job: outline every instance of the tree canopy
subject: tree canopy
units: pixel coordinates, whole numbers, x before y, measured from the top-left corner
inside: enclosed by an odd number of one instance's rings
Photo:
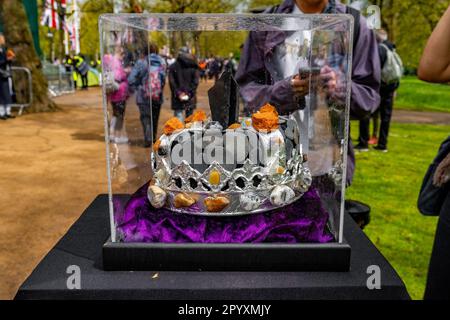
[[[27,19],[25,10],[22,1],[0,1],[0,21],[7,21],[4,25],[4,31],[7,46],[14,50],[16,57],[14,63],[19,66],[28,68],[32,75],[32,86],[33,100],[31,105],[26,111],[36,112],[56,110],[56,106],[47,95],[47,83],[42,72],[42,65],[34,47],[32,36]],[[18,95],[22,95],[24,92],[28,92],[27,87],[27,78],[21,77],[15,80],[15,88]]]
[[[368,4],[374,4],[379,6],[381,10],[382,27],[388,31],[389,37],[396,45],[406,67],[410,69],[416,69],[426,41],[440,17],[450,3],[450,0],[436,0],[432,2],[428,0],[374,0],[370,1],[364,0]],[[136,12],[136,7],[149,12],[180,13],[208,13],[247,12],[253,9],[258,9],[281,3],[281,0],[185,0],[122,0],[122,12]],[[230,49],[236,54],[245,37],[244,33],[197,32],[199,33],[192,33],[157,35],[150,36],[159,44],[170,43],[171,51],[176,51],[179,46],[188,44],[201,55],[228,55]],[[85,0],[81,9],[81,48],[83,53],[89,56],[95,56],[99,51],[98,18],[102,13],[113,12],[113,0]],[[43,52],[49,52],[48,45],[47,30],[42,28],[41,35],[43,39]],[[53,41],[60,41],[56,33]],[[366,14],[365,9],[361,14]]]
[[[372,2],[379,6],[381,10],[382,27],[388,32],[390,40],[396,44],[397,50],[407,68],[416,69],[418,65],[422,52],[428,38],[442,15],[450,3],[450,0],[436,0],[431,2],[426,0],[376,0]]]
[[[373,4],[380,7],[381,13],[382,27],[388,32],[390,40],[394,42],[406,68],[412,69],[416,69],[420,59],[422,52],[427,40],[443,13],[450,4],[450,0],[437,0],[433,1],[425,0],[374,0],[370,1],[363,1],[368,5]],[[253,9],[279,4],[281,0],[248,0],[248,8]],[[355,2],[351,0],[345,1],[340,2],[348,3]],[[367,15],[363,9],[362,15]]]

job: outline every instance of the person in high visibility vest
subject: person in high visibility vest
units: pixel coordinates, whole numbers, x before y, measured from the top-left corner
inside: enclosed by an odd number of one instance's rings
[[[63,61],[66,72],[69,73],[71,72],[75,91],[77,88],[77,82],[78,78],[77,73],[75,69],[74,61],[72,57],[68,55],[66,55]]]
[[[101,60],[99,59],[92,59],[90,62],[90,64],[91,68],[95,69],[99,71],[100,71],[101,67]]]
[[[89,66],[82,55],[77,55],[74,57],[75,67],[75,68],[78,74],[81,78],[82,84],[82,90],[87,90],[88,86],[88,76]]]
[[[75,69],[72,73],[74,85],[74,89],[76,90],[77,89],[78,79],[78,74],[76,70]]]

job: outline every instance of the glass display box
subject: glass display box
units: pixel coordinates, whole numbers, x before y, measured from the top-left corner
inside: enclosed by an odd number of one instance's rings
[[[350,250],[343,236],[352,56],[353,16],[344,14],[329,15],[259,14],[107,14],[101,16],[99,23],[101,44],[103,100],[111,232],[111,238],[104,248],[105,269],[186,268],[208,270],[225,269],[348,269]]]

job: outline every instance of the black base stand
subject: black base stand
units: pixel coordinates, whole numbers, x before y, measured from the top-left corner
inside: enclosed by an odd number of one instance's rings
[[[389,263],[352,220],[348,214],[344,214],[344,236],[348,243],[343,250],[349,257],[351,248],[350,272],[202,272],[188,271],[166,272],[156,268],[152,270],[131,272],[126,271],[104,272],[102,264],[102,247],[111,233],[108,215],[108,194],[98,196],[52,250],[44,258],[20,287],[14,299],[59,299],[120,299],[179,299],[180,301],[197,299],[208,300],[250,300],[349,299],[379,299],[386,300],[409,299],[404,283]],[[300,256],[308,252],[294,249],[295,256],[286,257],[285,253],[279,256],[266,250],[260,261],[251,262],[260,269],[270,269],[266,264],[268,260],[274,262],[273,268],[282,269],[293,268],[293,260],[309,261],[310,269],[316,270],[319,264],[323,265],[323,260],[315,260],[328,258],[334,267],[340,265],[341,258],[333,261],[328,250],[322,251],[320,255]],[[381,290],[371,290],[367,289],[368,269],[371,265],[379,266],[382,277]],[[68,278],[67,267],[72,265],[80,266],[81,272],[81,289],[72,290],[68,288]],[[234,262],[226,261],[230,254],[222,249],[208,259],[212,261],[221,259],[213,264],[226,263],[217,269],[224,269]],[[111,260],[118,254],[109,244],[104,247],[107,268],[112,270],[114,265]],[[181,269],[173,258],[166,257],[159,265],[170,262],[170,269]],[[191,258],[183,255],[178,258],[184,264],[195,262],[197,258]],[[153,251],[161,255],[167,254],[173,255],[171,250],[161,249]],[[273,244],[274,252],[282,252],[279,245]],[[129,254],[125,247],[135,245],[125,244],[123,254]],[[125,260],[132,265],[129,255]],[[187,269],[192,270],[194,266],[189,264]],[[315,245],[315,248],[331,244]],[[248,258],[241,256],[236,260]],[[318,265],[311,267],[312,262]],[[265,255],[271,255],[270,260]],[[121,265],[115,263],[116,268]]]
[[[303,244],[281,244],[277,243],[241,244],[203,244],[191,243],[187,244],[147,243],[115,243],[107,241],[103,247],[103,266],[105,271],[124,271],[128,270],[139,271],[151,270],[186,271],[318,271],[349,271],[351,250],[349,243]]]

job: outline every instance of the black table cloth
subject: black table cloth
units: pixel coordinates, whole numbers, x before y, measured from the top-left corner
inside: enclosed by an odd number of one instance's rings
[[[344,236],[352,248],[351,267],[350,272],[252,272],[152,271],[133,272],[121,271],[107,272],[102,270],[102,246],[110,234],[109,226],[108,199],[107,195],[99,195],[64,236],[39,264],[17,292],[16,299],[234,299],[410,299],[404,284],[387,261],[347,214],[345,215]],[[79,266],[81,273],[81,289],[67,289],[68,276],[67,268],[72,265]],[[369,276],[367,269],[372,265],[378,266],[381,271],[381,289],[368,289],[366,283]]]

